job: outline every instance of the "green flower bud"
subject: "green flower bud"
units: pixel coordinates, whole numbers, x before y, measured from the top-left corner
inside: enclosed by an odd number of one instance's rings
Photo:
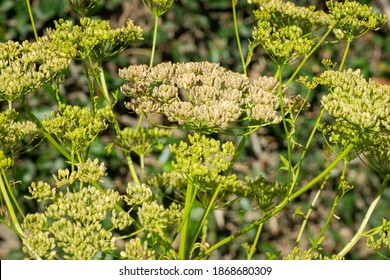
[[[175,0],[142,0],[143,3],[148,9],[152,14],[155,17],[159,17],[166,13],[168,10],[172,5]]]

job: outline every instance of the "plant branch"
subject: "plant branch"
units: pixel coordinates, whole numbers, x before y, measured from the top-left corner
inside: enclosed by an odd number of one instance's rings
[[[287,197],[278,205],[271,211],[258,220],[252,223],[233,234],[217,243],[209,248],[204,254],[205,255],[209,254],[220,247],[228,243],[247,232],[251,230],[255,227],[262,223],[263,223],[273,216],[274,216],[287,206],[289,203],[304,193],[309,190],[316,184],[331,172],[341,160],[343,160],[354,147],[356,142],[361,135],[357,135],[350,143],[326,169],[302,188],[294,193],[289,197]],[[203,255],[199,257],[200,259]]]
[[[26,3],[29,14],[30,19],[32,28],[33,30],[36,41],[38,41],[39,38],[37,32],[36,28],[33,14],[31,5],[29,0],[26,0]]]
[[[239,51],[240,56],[244,74],[247,75],[247,66],[243,53],[240,37],[237,19],[236,6],[236,0],[232,0],[232,9],[234,25],[235,30],[236,40]]]
[[[296,76],[299,72],[303,66],[311,56],[325,40],[330,33],[333,29],[337,23],[338,22],[334,22],[328,29],[327,31],[318,42],[315,47],[311,49],[311,50],[304,58],[296,69],[292,75],[286,83],[287,86]]]
[[[337,255],[337,256],[342,257],[344,257],[354,246],[360,239],[363,235],[364,230],[369,220],[372,215],[374,210],[378,203],[386,187],[388,187],[388,184],[390,180],[390,176],[388,175],[384,180],[374,200],[371,204],[367,211],[365,216],[358,230],[354,236],[351,240]]]

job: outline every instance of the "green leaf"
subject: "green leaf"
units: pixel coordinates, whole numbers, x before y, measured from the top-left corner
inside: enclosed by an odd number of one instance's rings
[[[297,209],[295,209],[293,216],[294,219],[296,215],[298,215],[304,217],[305,215],[305,214],[301,209],[299,206]]]
[[[288,159],[281,155],[279,155],[284,167],[280,168],[283,170],[288,170],[291,168],[290,161],[289,163]]]

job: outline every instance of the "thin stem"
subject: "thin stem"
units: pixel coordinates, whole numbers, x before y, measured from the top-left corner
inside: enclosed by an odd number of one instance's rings
[[[99,63],[99,68],[98,66],[99,74],[99,79],[100,83],[99,84],[101,88],[102,93],[107,103],[110,107],[112,110],[113,105],[110,99],[107,85],[104,73],[103,67],[101,63]]]
[[[250,251],[247,257],[248,260],[251,260],[253,256],[256,251],[257,246],[259,241],[263,226],[263,223],[261,223],[258,227],[254,241],[252,245],[251,246]]]
[[[323,115],[325,111],[325,109],[322,109],[318,117],[315,125],[313,128],[309,138],[303,151],[299,162],[297,168],[297,169],[294,175],[293,180],[290,191],[292,192],[294,189],[297,183],[302,165],[302,163],[305,157],[311,143],[317,130],[320,123]]]
[[[354,246],[360,239],[363,235],[364,230],[369,220],[372,215],[374,210],[378,203],[386,187],[388,187],[388,184],[390,180],[390,176],[387,176],[384,180],[374,200],[367,211],[365,216],[358,230],[354,236],[351,240],[337,255],[337,256],[342,257],[344,257]]]
[[[193,198],[195,190],[193,182],[190,179],[187,188],[185,198],[185,203],[183,216],[183,221],[181,225],[180,237],[179,254],[179,260],[183,260],[187,259],[188,254],[187,253],[187,242],[189,225],[190,215],[193,204]]]
[[[0,178],[0,191],[7,207],[8,212],[11,218],[12,222],[17,234],[23,238],[24,236],[24,234],[22,230],[15,212],[11,201],[8,195],[8,193],[5,185],[3,179],[6,179],[6,176],[4,170],[3,170],[1,175]]]
[[[99,76],[98,83],[100,87],[107,104],[110,108],[112,112],[112,113],[115,117],[115,112],[111,101],[109,96],[108,89],[103,69],[103,67],[100,62],[99,67]],[[133,179],[136,184],[140,184],[140,181],[136,172],[130,153],[123,150]],[[113,121],[115,131],[121,142],[123,144],[123,140],[121,136],[121,131],[117,118],[114,118],[114,123]]]
[[[290,201],[298,197],[303,193],[310,189],[310,188],[321,180],[333,170],[339,162],[343,160],[349,153],[354,147],[356,142],[360,137],[360,135],[356,135],[351,141],[344,151],[340,153],[334,161],[320,174],[303,187],[299,190],[292,194],[289,198]]]
[[[139,181],[138,176],[135,169],[133,162],[131,158],[130,153],[124,151],[125,155],[129,168],[131,175],[133,179],[136,184],[140,184],[140,179]]]
[[[48,139],[51,144],[68,160],[71,160],[71,156],[66,149],[63,148],[54,138],[54,137],[49,134],[45,129],[42,124],[32,112],[31,110],[24,99],[20,99],[19,101],[23,108],[27,113],[31,119],[37,126],[46,139]]]
[[[292,136],[287,125],[287,120],[285,115],[285,111],[283,101],[283,83],[282,78],[283,66],[278,65],[278,72],[277,70],[279,85],[279,89],[278,93],[280,101],[280,105],[282,120],[284,131],[286,136],[287,144],[287,158],[289,163],[288,170],[287,179],[287,183],[286,181],[287,186],[290,186],[289,193],[290,194],[292,190],[292,186],[290,185],[292,172],[292,165],[291,144],[291,136]]]
[[[216,189],[208,205],[203,214],[201,219],[198,224],[190,244],[190,247],[192,247],[196,240],[202,230],[202,228],[208,217],[214,205],[214,203],[217,199],[220,191],[222,187],[222,184],[219,184]],[[242,151],[249,136],[250,135],[244,134],[236,150],[236,152],[230,164],[229,168],[225,171],[225,175],[229,174],[241,151]]]
[[[321,193],[325,186],[326,182],[326,180],[324,180],[317,192],[308,211],[304,217],[299,233],[296,240],[296,245],[297,247],[302,237],[310,216],[319,198]]]
[[[84,59],[82,62],[86,77],[89,90],[90,100],[92,108],[92,111],[95,115],[96,111],[95,90],[93,80],[89,72],[89,69]],[[91,63],[91,60],[88,61]]]
[[[296,69],[292,76],[289,79],[286,84],[287,85],[294,79],[299,72],[300,70],[306,62],[311,56],[325,40],[329,34],[330,34],[337,22],[334,22],[328,29],[328,30],[323,36],[313,49],[307,54]]]
[[[158,23],[159,17],[157,16],[155,16],[154,32],[153,39],[153,43],[149,67],[151,68],[153,66],[155,53],[156,47],[157,37],[158,27]]]
[[[294,193],[289,197],[287,197],[280,203],[271,211],[265,215],[260,219],[252,223],[233,234],[226,238],[220,241],[205,251],[204,256],[209,254],[220,247],[228,243],[262,223],[263,223],[273,216],[274,216],[287,206],[289,203],[304,193],[309,190],[316,184],[331,172],[341,160],[343,160],[354,147],[356,142],[361,135],[357,135],[345,149],[344,151],[340,153],[336,159],[321,173],[307,184],[299,190]],[[201,254],[198,259],[204,257]]]
[[[344,65],[346,60],[347,55],[349,51],[350,46],[352,41],[351,39],[348,39],[347,42],[343,57],[339,67],[339,71],[342,71]]]
[[[232,0],[232,9],[234,25],[236,38],[237,45],[238,47],[241,60],[244,74],[247,75],[247,64],[245,63],[245,59],[244,57],[240,39],[239,29],[238,26],[236,10],[236,0]]]
[[[335,210],[339,202],[342,198],[344,194],[340,195],[340,186],[339,184],[339,188],[333,203],[330,213],[329,213],[326,221],[316,239],[312,244],[312,248],[308,251],[310,252],[314,250],[318,246],[320,242],[323,238],[324,233],[334,215]],[[348,161],[344,161],[344,165],[342,173],[340,177],[340,178],[344,178],[345,176],[346,170],[347,172]]]
[[[33,30],[36,41],[38,41],[39,38],[37,32],[36,28],[33,14],[32,9],[30,3],[30,1],[28,0],[26,0],[26,3],[29,14],[30,19],[32,28]]]

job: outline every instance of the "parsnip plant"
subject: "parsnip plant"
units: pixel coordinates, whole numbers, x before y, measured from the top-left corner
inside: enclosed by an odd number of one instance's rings
[[[252,259],[261,246],[263,225],[311,189],[318,192],[304,218],[291,253],[274,257],[289,259],[343,259],[361,238],[366,238],[368,247],[389,258],[390,242],[389,217],[384,217],[375,228],[367,229],[367,224],[390,181],[390,86],[380,84],[362,76],[359,69],[344,69],[350,46],[354,40],[368,32],[376,30],[387,20],[366,5],[351,1],[337,2],[332,0],[327,2],[327,12],[281,0],[252,0],[256,21],[247,50],[241,44],[236,12],[236,0],[232,0],[232,15],[243,72],[238,73],[211,62],[154,63],[160,19],[174,4],[173,0],[142,0],[155,20],[150,65],[130,65],[118,71],[124,85],[110,93],[104,62],[143,39],[143,30],[130,20],[121,28],[112,28],[107,20],[93,19],[86,16],[99,1],[68,1],[79,16],[76,20],[60,19],[43,36],[38,37],[28,0],[26,0],[37,40],[23,42],[9,41],[0,44],[0,158],[1,220],[19,235],[27,258],[38,259],[206,259],[225,246],[233,246],[252,230],[256,231],[253,240],[242,244],[248,259]],[[377,173],[382,183],[356,233],[340,252],[333,254],[321,250],[321,244],[326,237],[326,230],[345,194],[354,187],[348,181],[348,164],[357,157]],[[282,168],[274,171],[283,179],[272,180],[267,175],[254,177],[237,171],[235,167],[251,134],[266,126],[282,127],[287,153],[280,156]],[[67,167],[59,170],[49,178],[38,179],[28,186],[30,196],[16,197],[14,190],[13,170],[18,169],[15,155],[29,156],[44,141],[56,148]],[[210,222],[215,209],[226,209],[242,200],[250,201],[260,218],[241,227],[228,236],[211,243]],[[311,238],[311,247],[300,247],[313,209],[327,184],[329,176],[339,163],[343,165],[332,206],[318,236]],[[107,163],[91,156],[90,148],[105,132],[113,135],[106,152],[121,151],[132,178],[123,186],[117,187],[104,180],[109,175]],[[72,102],[61,88],[71,64],[82,64],[88,87],[89,105],[84,107]],[[322,44],[331,41],[345,47],[341,61],[323,60],[323,72],[317,75],[300,76],[300,71]],[[315,135],[322,135],[326,143],[324,151],[331,159],[324,170],[316,170],[311,178],[303,178],[302,170],[307,162],[307,154],[315,143]],[[296,133],[304,121],[303,112],[310,108],[310,96],[319,89],[328,91],[321,98],[321,107],[307,139],[297,139]],[[56,99],[55,110],[44,116],[34,113],[29,104],[29,97],[48,85],[52,86]],[[274,75],[250,79],[246,73],[261,47],[277,66]],[[121,125],[116,109],[121,95],[125,95],[125,107],[139,118],[133,127]],[[169,153],[170,166],[153,171],[145,157],[153,157],[161,153]],[[19,204],[23,199],[34,200],[38,206],[36,213],[26,213]],[[178,130],[185,138],[169,144]],[[295,83],[302,83],[306,90],[296,91]],[[155,115],[162,115],[166,124],[156,121]],[[285,69],[294,66],[292,75]]]

